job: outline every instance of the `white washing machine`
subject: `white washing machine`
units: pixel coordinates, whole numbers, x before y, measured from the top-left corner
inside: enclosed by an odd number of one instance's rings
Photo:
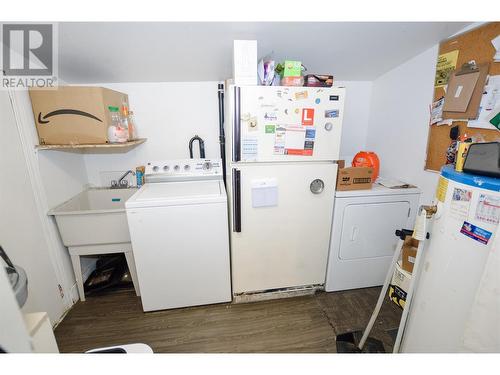
[[[146,183],[126,203],[127,216],[141,294],[143,310],[148,311],[218,303],[231,301],[230,265],[227,202],[226,193],[222,178],[222,165],[220,160],[196,159],[148,162],[145,174]]]
[[[371,190],[336,191],[329,255],[325,288],[327,292],[382,285],[391,262],[398,239],[395,235],[396,229],[412,229],[419,205],[420,193],[419,188],[405,188],[391,189],[375,183]]]

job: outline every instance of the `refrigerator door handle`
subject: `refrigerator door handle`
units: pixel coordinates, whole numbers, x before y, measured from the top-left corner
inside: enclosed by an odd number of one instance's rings
[[[237,232],[237,233],[241,232],[241,174],[240,170],[233,168],[232,179],[233,189],[232,194],[233,198],[233,232]]]
[[[241,142],[240,144],[241,136],[241,98],[240,87],[236,86],[234,88],[234,109],[233,132],[233,161],[236,162],[241,160]]]

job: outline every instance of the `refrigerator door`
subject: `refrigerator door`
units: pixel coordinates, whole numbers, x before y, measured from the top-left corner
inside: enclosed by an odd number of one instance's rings
[[[231,206],[231,240],[233,293],[253,292],[279,288],[324,284],[326,271],[337,169],[337,165],[332,163],[270,163],[240,165],[231,169],[231,183],[229,187]]]
[[[339,155],[345,95],[345,88],[259,86],[230,86],[231,109],[232,139],[232,162],[244,161],[249,162],[288,161],[316,161],[337,160]]]

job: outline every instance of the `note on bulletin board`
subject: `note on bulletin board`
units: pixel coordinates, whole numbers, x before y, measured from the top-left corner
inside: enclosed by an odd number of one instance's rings
[[[450,52],[439,55],[437,64],[435,80],[435,87],[443,87],[447,85],[450,78],[451,73],[455,70],[457,63],[459,53],[458,49]]]
[[[488,82],[483,91],[479,109],[479,114],[477,119],[468,121],[467,126],[471,128],[495,129],[494,125],[489,122],[496,114],[500,112],[500,75],[495,76],[489,76]]]

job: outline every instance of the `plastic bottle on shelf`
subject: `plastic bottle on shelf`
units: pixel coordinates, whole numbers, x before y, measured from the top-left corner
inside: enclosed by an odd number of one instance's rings
[[[129,111],[128,104],[124,101],[122,102],[121,111],[121,123],[127,135],[127,140],[131,140],[132,139],[129,134]]]
[[[128,138],[128,130],[127,133],[123,127],[122,128],[122,123],[118,107],[111,106],[107,107],[110,112],[111,118],[111,123],[108,128],[108,143],[123,143],[127,142]]]
[[[138,139],[138,137],[137,128],[133,111],[129,111],[128,118],[128,123],[129,139],[132,140]]]

